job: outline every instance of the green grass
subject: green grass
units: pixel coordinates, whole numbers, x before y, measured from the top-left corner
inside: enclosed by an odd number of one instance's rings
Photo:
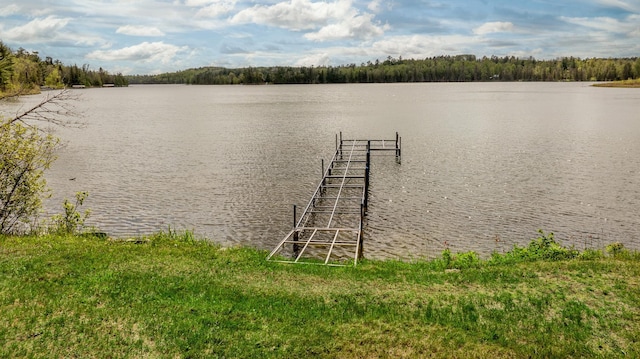
[[[265,261],[266,252],[245,248],[224,249],[193,238],[191,234],[168,233],[130,242],[79,236],[0,237],[0,357],[149,357],[267,357],[290,358],[315,357],[367,358],[388,357],[516,358],[527,357],[640,357],[640,255],[615,245],[606,253],[594,250],[586,254],[557,248],[551,236],[543,234],[532,245],[482,261],[473,254],[448,254],[434,261],[363,261],[356,267],[339,268],[304,265],[288,265]],[[560,251],[563,256],[546,255]]]

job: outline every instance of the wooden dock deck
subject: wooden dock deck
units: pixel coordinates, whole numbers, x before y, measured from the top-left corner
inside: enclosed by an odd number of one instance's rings
[[[322,164],[323,176],[314,193],[298,220],[294,204],[293,228],[268,256],[267,260],[289,263],[322,264],[335,266],[356,265],[363,254],[363,224],[368,204],[371,153],[376,152],[393,152],[397,163],[401,163],[401,138],[397,132],[394,140],[344,140],[341,133],[336,138],[336,150],[327,168]]]

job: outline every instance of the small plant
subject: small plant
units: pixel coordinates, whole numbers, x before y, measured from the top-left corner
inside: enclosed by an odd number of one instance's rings
[[[52,227],[52,232],[59,234],[76,234],[85,229],[85,222],[91,213],[89,209],[85,210],[84,213],[79,213],[78,208],[83,205],[84,200],[89,196],[88,192],[77,192],[75,197],[76,197],[75,203],[71,203],[68,199],[64,199],[63,206],[64,214],[57,214],[52,217],[53,226]]]
[[[610,244],[606,246],[606,251],[609,255],[614,256],[614,257],[619,256],[625,251],[624,246],[623,244],[619,242],[615,242]]]
[[[166,231],[162,231],[155,233],[148,237],[148,238],[153,244],[165,242],[184,243],[191,243],[191,244],[199,242],[192,230],[188,230],[180,231],[172,229],[170,225]]]
[[[445,267],[446,268],[450,268],[450,266],[453,260],[452,254],[449,248],[446,248],[442,253],[442,257]]]
[[[461,269],[477,267],[481,266],[480,265],[480,259],[477,253],[473,251],[459,253],[456,258],[454,263],[454,267]]]
[[[531,241],[527,249],[528,251],[527,255],[530,259],[561,260],[574,258],[578,256],[579,252],[572,248],[565,248],[555,241],[553,232],[546,233],[542,230],[538,230],[541,236]]]

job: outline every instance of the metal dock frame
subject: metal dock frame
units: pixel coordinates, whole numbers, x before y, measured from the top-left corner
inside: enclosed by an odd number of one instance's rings
[[[267,260],[288,263],[316,264],[334,266],[346,266],[353,260],[354,267],[363,256],[363,227],[369,199],[369,186],[371,153],[379,151],[393,152],[397,163],[401,164],[401,138],[396,131],[395,139],[387,140],[348,140],[342,138],[342,133],[336,136],[336,150],[328,166],[322,161],[322,178],[301,216],[297,219],[297,207],[293,205],[293,228],[268,256]]]

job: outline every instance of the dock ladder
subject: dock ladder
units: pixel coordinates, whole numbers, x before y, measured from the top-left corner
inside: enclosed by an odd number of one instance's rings
[[[344,140],[341,133],[336,138],[336,150],[327,168],[322,160],[323,176],[301,216],[297,218],[297,207],[293,205],[293,228],[268,256],[267,260],[288,263],[318,264],[333,266],[346,266],[353,260],[354,267],[363,255],[363,225],[368,205],[371,152],[393,152],[397,163],[401,163],[401,138],[397,132],[394,140]]]

